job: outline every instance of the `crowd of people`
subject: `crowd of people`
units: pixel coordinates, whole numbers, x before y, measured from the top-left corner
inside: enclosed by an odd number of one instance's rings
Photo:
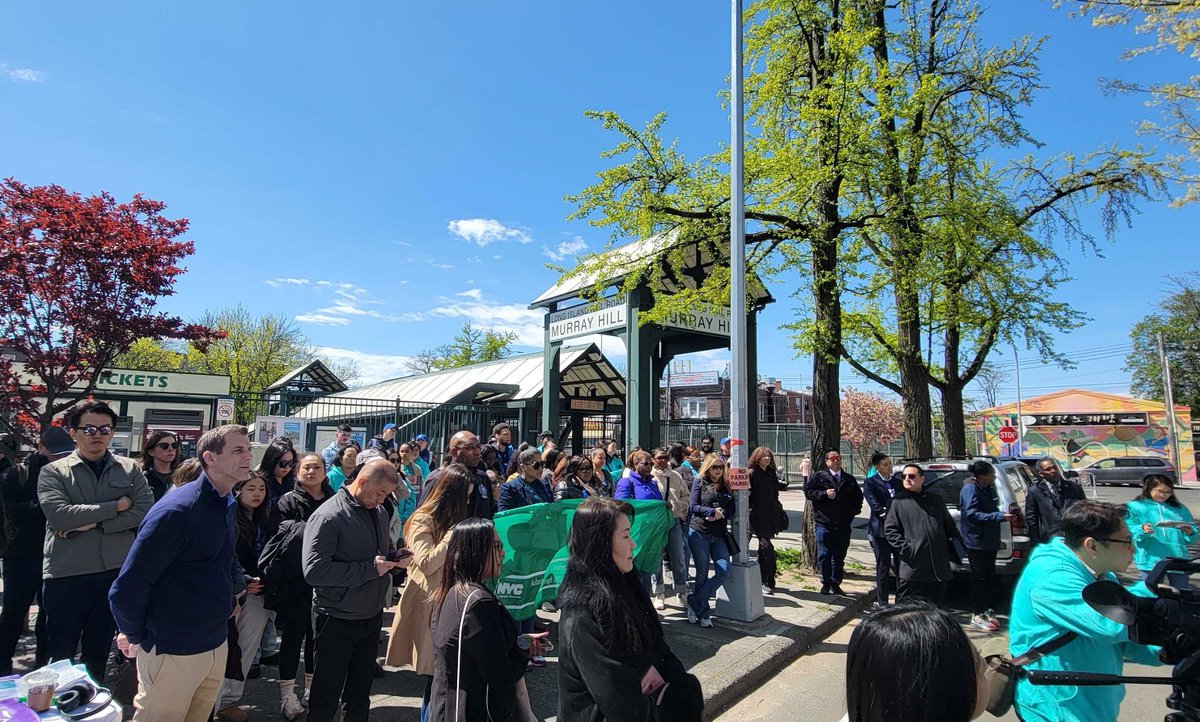
[[[366,721],[373,681],[391,668],[408,668],[423,681],[421,720],[534,719],[525,677],[544,666],[548,633],[534,616],[516,620],[489,589],[508,552],[491,519],[500,511],[580,499],[569,528],[567,572],[558,593],[559,709],[562,719],[653,719],[664,705],[674,719],[701,719],[704,695],[667,644],[658,612],[673,597],[692,624],[712,628],[712,603],[739,545],[729,521],[736,514],[727,438],[621,452],[615,441],[604,442],[583,455],[567,454],[547,435],[515,447],[508,424],[494,425],[485,444],[468,429],[455,433],[438,459],[424,434],[402,441],[391,423],[360,447],[345,424],[321,452],[301,453],[286,437],[268,443],[256,466],[247,428],[231,424],[214,428],[198,439],[195,459],[182,459],[179,435],[155,430],[137,461],[109,452],[118,416],[103,402],[88,401],[41,434],[38,450],[0,479],[9,531],[3,558],[5,600],[0,629],[9,670],[31,606],[38,603],[35,664],[76,659],[102,681],[113,644],[136,663],[135,720],[245,720],[244,685],[276,664],[280,714],[287,719]],[[1152,479],[1126,508],[1092,501],[1048,459],[1039,466],[1023,510],[1000,508],[993,464],[975,461],[960,494],[957,524],[940,496],[927,490],[924,468],[874,454],[862,486],[831,449],[803,485],[814,515],[823,594],[840,594],[852,520],[869,505],[868,536],[877,561],[875,611],[854,633],[847,660],[848,720],[917,719],[935,703],[943,719],[972,719],[983,707],[982,660],[957,623],[940,611],[954,558],[970,560],[971,627],[997,630],[995,565],[1002,524],[1019,516],[1037,545],[1014,593],[1009,631],[1011,656],[1054,646],[1029,667],[1119,673],[1123,660],[1154,656],[1081,602],[1082,586],[1136,565],[1144,578],[1162,557],[1185,555],[1198,530],[1168,481]],[[772,540],[789,524],[779,499],[780,477],[771,448],[758,447],[749,456],[748,520],[757,544],[763,594],[775,592],[778,572]],[[1116,719],[1120,688],[1054,688],[1020,683],[1014,696],[1023,719]],[[635,570],[631,502],[661,501],[671,520],[656,572]],[[377,660],[386,609],[395,606],[382,665]],[[1169,583],[1186,588],[1188,578],[1174,575]],[[953,678],[952,691],[930,691]]]

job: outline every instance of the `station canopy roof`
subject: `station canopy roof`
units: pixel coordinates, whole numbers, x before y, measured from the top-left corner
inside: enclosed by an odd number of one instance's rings
[[[344,399],[347,412],[355,410],[361,402],[369,400],[396,401],[435,405],[455,403],[475,404],[533,400],[540,397],[543,389],[544,371],[544,354],[539,352],[425,374],[402,377],[323,397],[318,414],[323,417],[339,416],[338,399]],[[564,395],[602,399],[611,405],[623,405],[626,391],[625,380],[604,356],[596,343],[563,348],[560,356],[561,388]],[[317,416],[317,409],[311,406],[300,412],[301,416]]]
[[[685,288],[695,290],[709,276],[717,262],[728,264],[727,241],[715,244],[705,241],[680,241],[677,233],[673,231],[631,242],[608,251],[607,272],[600,277],[595,274],[581,274],[561,281],[541,294],[530,304],[530,308],[547,308],[561,302],[579,297],[598,282],[606,286],[620,284],[628,275],[645,267],[649,259],[663,257],[657,277],[657,294],[674,294]],[[759,280],[755,279],[749,286],[754,298],[761,306],[775,301]],[[664,254],[676,247],[684,250],[684,268],[676,270],[669,268]]]
[[[314,360],[308,363],[290,371],[266,388],[265,392],[280,392],[287,391],[321,395],[346,391],[348,386],[320,360]]]

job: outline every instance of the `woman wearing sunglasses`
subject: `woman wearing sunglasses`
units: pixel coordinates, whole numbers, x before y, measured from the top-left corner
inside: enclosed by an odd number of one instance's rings
[[[258,467],[254,470],[254,475],[259,476],[266,483],[269,503],[272,507],[278,503],[278,499],[295,487],[295,474],[298,457],[290,438],[276,438],[267,448]]]
[[[143,451],[141,461],[143,470],[156,502],[172,487],[171,476],[182,460],[180,453],[180,439],[173,431],[157,430],[150,434]]]
[[[735,513],[734,499],[726,475],[726,465],[719,455],[711,454],[704,462],[692,485],[690,499],[691,520],[688,535],[688,542],[696,571],[694,592],[686,597],[686,611],[689,622],[708,628],[712,627],[710,601],[722,585],[728,573],[731,557],[731,548],[728,521]],[[710,560],[713,566],[713,576],[707,576]]]
[[[520,452],[517,458],[517,476],[499,487],[498,510],[502,512],[508,510],[540,503],[549,503],[553,501],[553,495],[549,487],[542,479],[544,464],[541,454],[533,447]],[[520,621],[520,633],[525,635],[534,631],[534,617]],[[543,667],[546,661],[540,655],[532,657],[530,667]]]

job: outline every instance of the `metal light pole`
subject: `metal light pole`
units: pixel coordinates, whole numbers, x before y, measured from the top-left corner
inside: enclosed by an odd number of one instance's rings
[[[745,269],[744,186],[743,175],[744,137],[742,0],[731,0],[732,19],[731,118],[731,160],[730,173],[731,211],[730,234],[730,270],[731,356],[730,379],[731,399],[730,410],[731,438],[743,443],[731,444],[729,464],[731,468],[745,468],[748,454],[747,446],[749,383],[747,376],[747,347]],[[762,615],[764,610],[760,576],[757,564],[749,559],[748,490],[735,491],[736,513],[733,529],[734,537],[740,545],[740,550],[733,558],[729,573],[717,602],[717,613],[724,617],[750,622]]]
[[[1175,414],[1172,383],[1170,372],[1169,361],[1166,355],[1164,340],[1162,332],[1157,332],[1157,340],[1159,357],[1163,376],[1165,409],[1166,413],[1165,419],[1168,429],[1170,448],[1169,459],[1176,466],[1177,478],[1182,479],[1183,470],[1180,458],[1175,419]]]

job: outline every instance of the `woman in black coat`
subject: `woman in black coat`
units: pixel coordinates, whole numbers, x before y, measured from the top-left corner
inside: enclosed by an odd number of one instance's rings
[[[701,720],[704,699],[698,680],[686,671],[667,645],[660,621],[633,567],[634,542],[629,534],[633,508],[627,503],[600,496],[589,498],[578,506],[569,533],[567,570],[559,597],[560,610],[559,719],[563,722],[611,720]]]
[[[483,583],[498,576],[504,556],[504,548],[491,520],[472,517],[457,524],[448,545],[442,586],[434,595],[432,630],[434,653],[434,670],[431,690],[429,722],[487,721],[504,722],[513,718],[516,707],[517,687],[524,675],[531,655],[541,653],[542,641],[518,634],[516,621]]]
[[[761,445],[751,453],[748,464],[750,470],[749,513],[750,528],[758,539],[758,561],[763,592],[768,595],[773,594],[776,585],[777,563],[772,540],[781,530],[781,518],[783,511],[779,498],[779,480],[771,449]]]

